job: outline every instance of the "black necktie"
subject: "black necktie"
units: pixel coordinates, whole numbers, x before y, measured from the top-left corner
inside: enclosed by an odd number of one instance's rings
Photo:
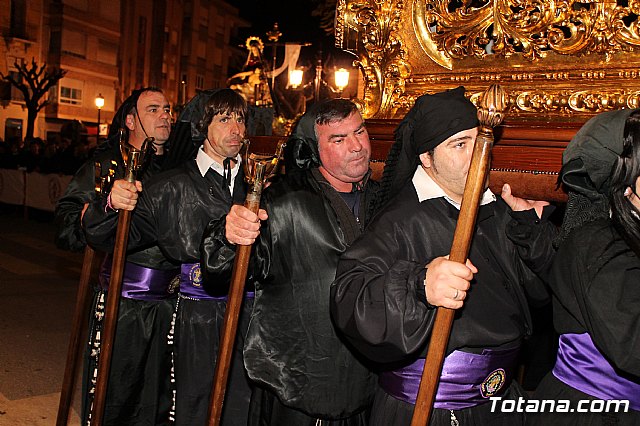
[[[223,177],[225,181],[227,186],[230,187],[231,185],[231,162],[232,158],[225,158],[223,161]]]

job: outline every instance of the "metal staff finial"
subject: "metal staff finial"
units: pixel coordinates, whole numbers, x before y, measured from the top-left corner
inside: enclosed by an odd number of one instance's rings
[[[236,251],[230,287],[224,321],[220,339],[220,345],[214,375],[214,379],[209,411],[209,417],[208,426],[216,426],[220,424],[226,387],[231,360],[233,347],[235,340],[240,312],[248,270],[249,262],[252,246],[238,245]],[[252,153],[248,154],[249,140],[244,140],[245,150],[243,157],[245,179],[250,185],[246,198],[244,206],[254,213],[259,211],[261,194],[265,181],[277,173],[277,167],[285,145],[284,139],[279,142],[274,155],[260,155]]]
[[[148,137],[143,141],[141,148],[139,149],[130,144],[124,134],[124,129],[119,129],[119,143],[121,155],[125,166],[125,179],[130,182],[135,182],[136,173],[148,162],[151,157],[153,150],[153,143],[156,138]]]

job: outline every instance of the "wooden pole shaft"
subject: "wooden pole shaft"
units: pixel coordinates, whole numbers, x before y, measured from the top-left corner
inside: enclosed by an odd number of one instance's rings
[[[88,244],[85,249],[84,257],[76,299],[75,308],[72,321],[72,329],[70,337],[60,398],[58,411],[57,415],[56,426],[67,426],[72,400],[75,380],[84,351],[84,346],[82,338],[87,322],[90,288],[89,283],[94,264],[95,252]]]
[[[229,371],[232,359],[235,340],[244,293],[245,285],[252,246],[237,245],[230,287],[218,354],[215,369],[212,394],[209,410],[209,419],[208,426],[216,426],[220,424]],[[251,192],[247,197],[244,205],[254,213],[258,213],[260,202],[260,192]]]
[[[131,211],[120,210],[116,235],[116,242],[113,254],[111,274],[105,311],[98,364],[98,373],[91,417],[91,424],[95,426],[102,426],[103,420],[110,367],[118,315],[118,310],[122,285],[122,280],[126,258],[126,253],[131,216]]]
[[[485,189],[488,175],[493,137],[491,128],[482,127],[477,137],[468,174],[459,216],[455,231],[450,254],[450,260],[462,263],[466,262],[475,227],[476,218],[480,200]],[[452,325],[455,311],[450,309],[439,307],[437,311],[427,355],[413,415],[411,426],[424,426],[428,424],[436,393]]]

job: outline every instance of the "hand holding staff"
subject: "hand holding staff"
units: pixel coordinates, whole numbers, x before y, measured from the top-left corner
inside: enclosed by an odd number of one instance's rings
[[[506,95],[499,85],[491,85],[482,97],[478,111],[480,125],[467,178],[458,221],[455,231],[449,259],[456,262],[465,263],[467,258],[474,230],[480,200],[485,188],[488,175],[491,151],[494,141],[492,128],[500,124],[503,119],[503,113],[507,105]],[[427,355],[413,415],[411,426],[423,426],[428,424],[436,393],[455,312],[450,309],[439,307],[437,311]]]
[[[98,365],[98,374],[91,417],[91,424],[100,426],[103,421],[111,358],[113,347],[122,284],[129,230],[131,219],[131,211],[120,209],[112,262],[111,275],[104,318],[104,325]],[[140,151],[125,142],[121,133],[120,150],[125,166],[125,179],[130,182],[135,183],[135,174],[149,157],[153,144],[153,138],[147,138],[144,142]]]
[[[243,297],[252,245],[238,245],[236,251],[229,293],[221,337],[221,342],[217,358],[214,376],[212,395],[209,411],[209,426],[217,426],[220,422],[222,410],[237,328]],[[276,153],[272,156],[261,156],[254,154],[244,156],[245,180],[249,183],[250,187],[245,201],[244,206],[253,212],[258,214],[261,194],[265,181],[275,174],[285,144],[283,139],[277,146]],[[248,153],[248,143],[245,147]]]

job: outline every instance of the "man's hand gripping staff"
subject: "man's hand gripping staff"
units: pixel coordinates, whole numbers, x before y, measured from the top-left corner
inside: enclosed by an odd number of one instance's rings
[[[480,124],[480,129],[477,137],[467,178],[458,221],[454,235],[449,260],[463,264],[466,262],[475,228],[476,219],[481,197],[484,192],[489,170],[491,150],[494,143],[493,128],[501,123],[503,119],[503,113],[507,105],[507,97],[499,85],[491,85],[482,97],[478,110],[478,117]],[[428,424],[435,397],[455,312],[452,308],[439,307],[437,312],[414,411],[412,426],[423,426]],[[451,296],[454,301],[460,298],[461,289],[455,289],[455,295]]]
[[[102,424],[105,406],[105,401],[117,318],[125,263],[128,235],[131,219],[131,211],[135,205],[135,201],[130,209],[120,204],[113,205],[113,199],[112,195],[117,185],[121,180],[115,182],[109,197],[113,209],[119,210],[119,214],[109,287],[106,306],[96,388],[91,416],[92,424],[98,426]],[[148,138],[144,141],[140,150],[133,147],[124,139],[124,132],[120,133],[120,151],[125,167],[125,180],[131,186],[142,185],[134,179],[136,174],[150,158],[153,147],[153,138]],[[137,200],[137,192],[133,200]]]

